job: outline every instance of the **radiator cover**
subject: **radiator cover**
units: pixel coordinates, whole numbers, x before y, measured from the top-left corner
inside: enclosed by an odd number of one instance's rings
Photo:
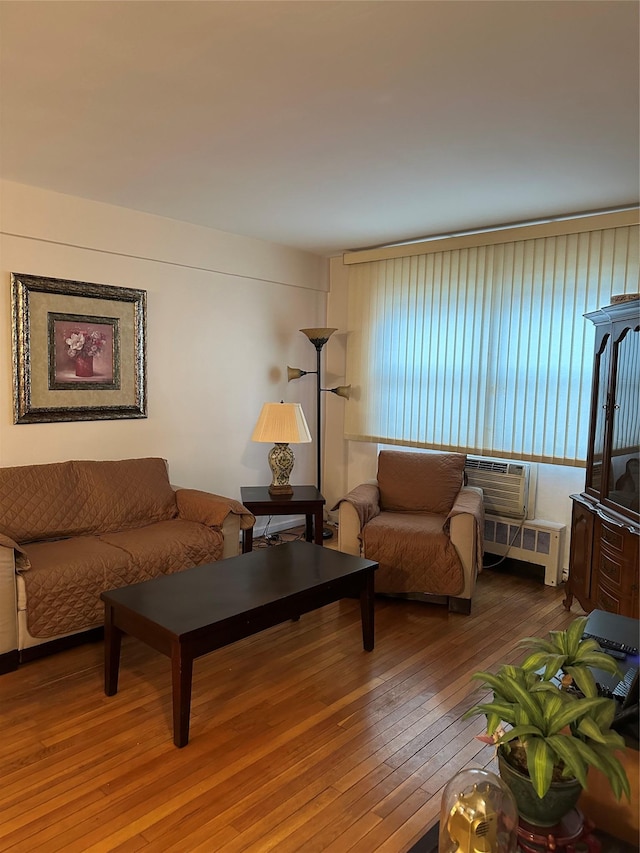
[[[511,518],[485,514],[484,547],[485,552],[506,556],[518,560],[544,566],[545,571],[544,584],[555,587],[562,582],[562,561],[564,553],[564,541],[566,526],[559,523],[538,519],[528,519],[523,522],[520,530],[520,522]]]

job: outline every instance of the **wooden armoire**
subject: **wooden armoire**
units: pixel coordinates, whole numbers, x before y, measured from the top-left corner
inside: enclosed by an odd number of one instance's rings
[[[597,609],[637,618],[639,614],[640,535],[639,480],[640,444],[640,299],[622,300],[584,316],[596,325],[595,350],[585,488],[583,492],[573,495],[569,572],[565,608],[570,609],[574,595],[586,612]]]

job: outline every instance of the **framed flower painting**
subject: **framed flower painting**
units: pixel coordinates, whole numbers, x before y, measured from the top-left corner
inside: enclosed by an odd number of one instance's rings
[[[146,292],[142,290],[12,273],[13,358],[14,362],[14,424],[146,417]]]

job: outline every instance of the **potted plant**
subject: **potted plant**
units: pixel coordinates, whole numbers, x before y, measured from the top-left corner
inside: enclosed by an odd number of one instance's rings
[[[520,815],[530,823],[542,826],[554,826],[575,806],[582,789],[587,787],[588,766],[596,767],[606,776],[617,799],[624,795],[630,798],[630,786],[624,768],[614,753],[625,746],[623,737],[611,729],[616,709],[615,700],[599,696],[591,667],[622,676],[616,660],[602,652],[595,639],[582,639],[587,617],[578,617],[565,631],[551,631],[548,640],[527,637],[517,645],[533,650],[520,666],[502,665],[497,673],[479,672],[472,676],[493,690],[493,700],[476,705],[464,714],[463,719],[485,713],[487,720],[487,736],[480,739],[497,744],[500,775],[514,793]]]

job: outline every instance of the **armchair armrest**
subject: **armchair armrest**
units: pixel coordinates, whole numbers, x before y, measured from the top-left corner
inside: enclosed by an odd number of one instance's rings
[[[224,540],[223,557],[234,556],[239,553],[239,538],[240,530],[249,529],[255,524],[255,518],[244,505],[233,499],[211,493],[193,489],[177,488],[175,493],[179,516],[185,519],[197,522],[218,529],[222,532]]]
[[[380,513],[379,494],[379,488],[376,480],[372,480],[358,486],[341,499],[333,508],[339,510],[338,523],[338,550],[357,556],[361,555],[361,532],[366,523]]]
[[[457,551],[463,566],[465,586],[460,598],[471,598],[477,575],[482,569],[484,522],[484,509],[482,489],[465,485],[460,491],[448,516],[447,521],[451,541]]]

